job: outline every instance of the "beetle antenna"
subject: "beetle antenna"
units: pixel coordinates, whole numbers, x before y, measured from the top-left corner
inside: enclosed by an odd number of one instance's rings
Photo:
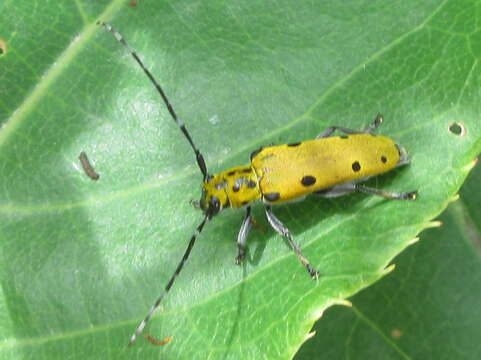
[[[150,309],[144,319],[142,320],[132,336],[131,337],[128,344],[129,346],[133,345],[136,340],[143,331],[145,327],[149,321],[152,317],[154,313],[158,308],[164,296],[168,293],[182,269],[191,252],[196,240],[202,231],[205,224],[209,219],[208,216],[205,216],[202,222],[198,226],[196,230],[192,236],[190,241],[185,251],[183,256],[176,269],[172,275],[165,288],[161,293],[157,299],[154,304]]]
[[[187,130],[184,124],[178,117],[159,83],[156,80],[140,59],[138,55],[128,44],[121,34],[110,25],[104,22],[97,22],[98,25],[102,25],[106,30],[112,33],[116,40],[122,44],[129,52],[150,80],[157,90],[165,104],[170,114],[188,141],[194,151],[199,168],[203,176],[203,180],[206,181],[208,176],[205,161],[201,153],[194,143],[190,134]]]

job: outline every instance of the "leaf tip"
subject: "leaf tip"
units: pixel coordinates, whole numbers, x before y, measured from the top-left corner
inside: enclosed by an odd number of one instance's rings
[[[419,241],[419,237],[416,237],[408,241],[408,246],[412,245],[418,242]]]
[[[352,307],[352,303],[349,301],[345,299],[338,299],[332,304],[339,305],[348,307]]]
[[[321,308],[317,308],[312,311],[310,318],[311,320],[316,321],[318,320],[322,317],[325,310],[326,309],[334,305],[340,305],[350,307],[352,307],[352,303],[349,301],[345,299],[330,299],[328,302],[327,307],[326,305]]]
[[[466,165],[460,169],[463,171],[468,172],[472,170],[477,164],[479,160],[478,158],[475,158]]]
[[[448,201],[450,203],[457,201],[459,198],[459,194],[455,194],[455,195],[451,197]]]
[[[395,264],[392,264],[383,269],[382,274],[384,276],[390,273],[394,270],[396,266]]]
[[[444,224],[440,221],[436,221],[438,220],[434,221],[431,221],[427,223],[426,222],[425,229],[430,228],[437,228],[442,226]]]
[[[305,336],[304,341],[304,342],[310,339],[316,335],[316,331],[315,330],[311,332],[310,332]]]
[[[323,315],[325,308],[324,306],[323,308],[319,309],[315,309],[312,313],[310,317],[310,318],[312,321],[316,321],[320,319]]]

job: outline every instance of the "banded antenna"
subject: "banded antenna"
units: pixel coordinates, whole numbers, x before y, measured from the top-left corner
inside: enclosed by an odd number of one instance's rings
[[[178,117],[161,86],[140,59],[138,55],[128,44],[122,35],[110,25],[104,22],[97,22],[98,25],[102,25],[106,30],[112,33],[116,40],[122,44],[127,49],[134,59],[143,70],[160,95],[173,119],[179,127],[191,146],[196,156],[197,163],[203,176],[203,181],[207,181],[208,175],[204,158],[199,149],[195,145],[190,134],[183,123]]]
[[[141,335],[145,327],[152,317],[155,312],[159,307],[162,300],[171,288],[182,269],[189,256],[197,238],[200,234],[205,224],[209,219],[207,215],[206,215],[203,220],[198,226],[196,230],[192,236],[190,241],[184,254],[176,269],[168,282],[166,286],[148,312],[144,319],[140,323],[135,331],[129,340],[128,347],[134,344],[139,335]]]
[[[198,165],[203,176],[203,180],[206,181],[208,177],[207,169],[202,155],[195,145],[190,135],[182,121],[178,118],[172,106],[166,96],[162,88],[142,62],[137,54],[128,44],[119,32],[115,30],[112,26],[103,22],[96,23],[100,25],[113,34],[116,39],[126,48],[145,73],[157,90],[167,107],[170,114],[190,144],[196,156]],[[164,289],[150,309],[145,317],[140,323],[130,339],[128,345],[133,345],[148,323],[157,309],[159,308],[161,302],[173,285],[177,277],[180,273],[191,252],[196,240],[202,231],[206,223],[209,219],[209,215],[205,215],[204,219],[198,226],[191,238],[182,258]]]

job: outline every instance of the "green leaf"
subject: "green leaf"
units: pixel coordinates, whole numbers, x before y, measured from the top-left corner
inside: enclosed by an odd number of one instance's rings
[[[124,2],[59,2],[32,6],[32,2],[1,3],[0,37],[9,47],[0,57],[0,252],[1,259],[0,330],[0,355],[7,359],[32,357],[96,359],[100,358],[225,359],[291,358],[302,344],[316,319],[332,304],[339,303],[383,276],[393,258],[446,207],[458,190],[481,149],[479,44],[481,36],[475,24],[481,6],[469,1],[343,2],[294,3],[287,1],[173,2],[140,0],[135,8]],[[188,203],[200,196],[201,178],[190,149],[148,80],[122,46],[98,25],[97,20],[108,21],[124,35],[162,85],[205,157],[211,173],[248,162],[250,152],[264,144],[293,142],[313,138],[330,124],[361,130],[381,111],[386,118],[380,133],[392,137],[409,150],[413,164],[370,181],[369,185],[392,191],[420,190],[416,202],[390,201],[360,194],[329,200],[316,198],[276,208],[276,215],[289,226],[306,255],[324,276],[317,282],[311,281],[286,244],[267,225],[260,206],[254,212],[259,226],[269,231],[252,231],[249,241],[250,258],[245,267],[234,266],[235,240],[243,212],[227,211],[207,225],[184,270],[146,331],[159,338],[173,336],[173,342],[159,347],[142,340],[127,350],[128,339],[173,272],[202,215]],[[101,177],[96,183],[82,172],[77,155],[85,150]],[[448,128],[453,122],[461,123],[467,133],[455,136]]]
[[[479,185],[481,181],[481,167],[478,166],[468,179],[461,192],[461,199],[450,205],[440,219],[443,227],[430,230],[422,234],[418,243],[396,259],[396,272],[351,299],[353,304],[352,308],[336,307],[328,310],[324,317],[315,324],[316,337],[305,343],[294,359],[364,359],[368,358],[391,359],[480,359],[481,353],[476,339],[481,335],[481,310],[479,306],[479,294],[481,290],[481,228],[481,213],[479,207],[481,200]]]

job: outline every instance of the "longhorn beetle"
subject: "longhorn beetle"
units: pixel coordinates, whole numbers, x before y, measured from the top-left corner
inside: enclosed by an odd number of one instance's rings
[[[354,192],[368,193],[386,198],[414,200],[418,191],[404,192],[388,192],[364,186],[359,183],[371,177],[409,163],[405,149],[388,137],[375,135],[374,131],[381,125],[384,117],[378,113],[373,123],[363,130],[358,131],[336,126],[329,127],[313,140],[274,146],[262,147],[250,154],[250,164],[232,168],[215,175],[209,174],[202,154],[196,146],[184,123],[179,119],[162,88],[140,59],[136,52],[132,50],[120,33],[107,23],[98,22],[107,30],[125,47],[145,73],[158,92],[172,117],[194,151],[197,163],[203,178],[201,199],[193,204],[202,210],[204,217],[193,234],[182,258],[164,289],[130,338],[129,345],[133,344],[141,333],[165,296],[171,288],[189,256],[196,240],[202,231],[205,224],[221,211],[228,208],[245,208],[245,214],[237,238],[238,251],[235,262],[240,265],[245,258],[247,237],[252,224],[251,206],[254,201],[261,201],[264,206],[267,219],[272,228],[285,238],[301,263],[313,279],[319,278],[320,273],[310,263],[294,240],[289,230],[273,213],[272,206],[314,194],[324,197],[335,197]],[[338,136],[332,136],[336,130],[345,134]]]

